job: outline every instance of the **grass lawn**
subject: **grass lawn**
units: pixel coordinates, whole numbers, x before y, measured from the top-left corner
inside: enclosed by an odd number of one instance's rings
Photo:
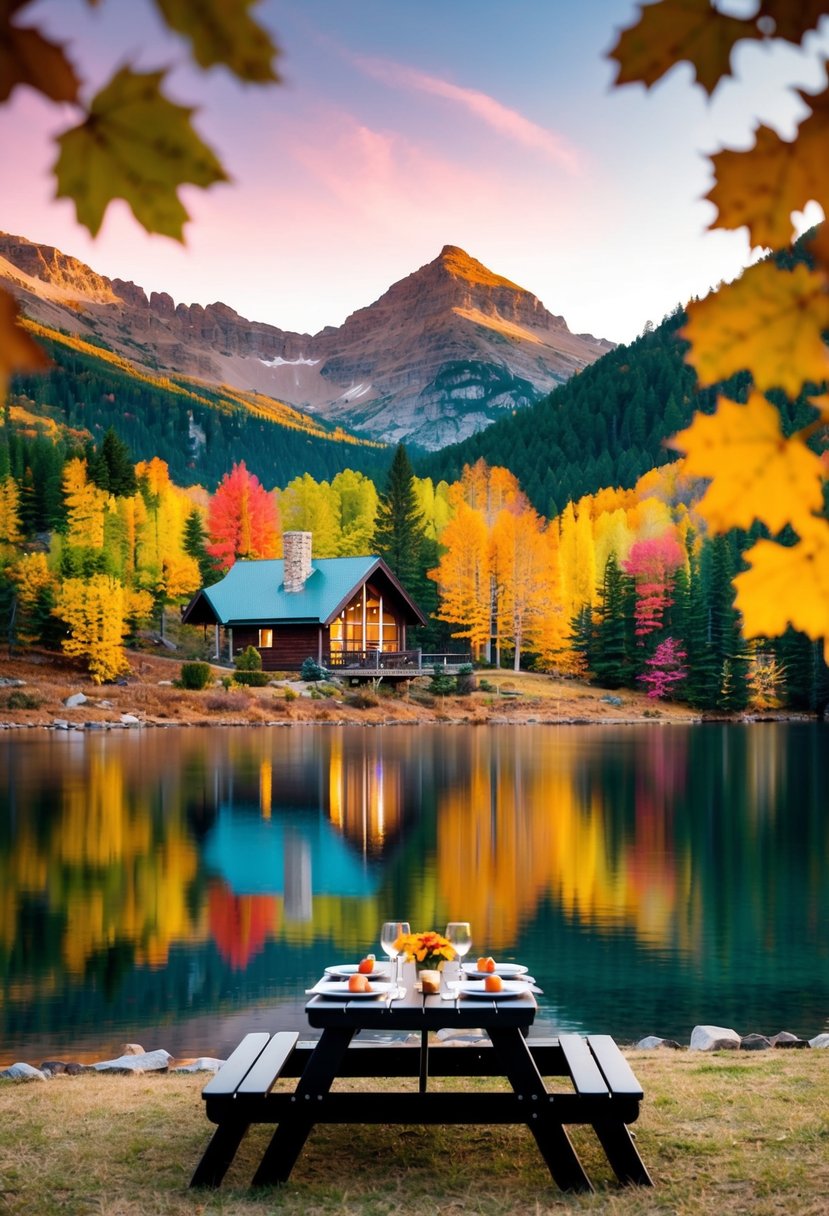
[[[480,1213],[484,1216],[535,1216],[547,1212],[578,1212],[628,1216],[667,1212],[676,1216],[826,1216],[829,1191],[829,1050],[778,1050],[758,1053],[627,1052],[646,1096],[635,1128],[638,1148],[657,1184],[654,1190],[618,1187],[590,1129],[573,1129],[572,1137],[597,1191],[595,1195],[563,1195],[552,1182],[527,1129],[519,1127],[317,1127],[286,1186],[250,1193],[247,1185],[269,1134],[266,1128],[252,1128],[220,1192],[188,1191],[188,1180],[211,1134],[200,1096],[205,1076],[57,1077],[47,1084],[0,1082],[0,1212],[5,1216],[144,1216],[291,1214],[437,1214]],[[489,1090],[496,1082],[486,1079],[465,1082]],[[389,1091],[411,1083],[390,1080]]]

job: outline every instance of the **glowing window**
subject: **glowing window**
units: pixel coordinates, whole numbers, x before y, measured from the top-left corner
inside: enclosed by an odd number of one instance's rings
[[[259,629],[259,636],[258,649],[267,648],[273,648],[273,629]]]

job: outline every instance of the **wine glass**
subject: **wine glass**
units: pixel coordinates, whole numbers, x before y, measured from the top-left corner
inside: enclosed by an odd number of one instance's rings
[[[451,922],[446,925],[445,937],[452,946],[458,961],[458,980],[462,981],[464,977],[463,966],[463,959],[469,950],[472,943],[470,922]]]
[[[411,933],[409,922],[383,922],[380,939],[382,949],[389,958],[390,966],[390,978],[392,983],[397,983],[398,977],[398,967],[397,963],[398,951],[395,944],[399,936]]]

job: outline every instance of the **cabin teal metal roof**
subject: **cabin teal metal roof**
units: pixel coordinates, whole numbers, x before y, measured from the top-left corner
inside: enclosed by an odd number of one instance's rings
[[[222,625],[245,622],[327,622],[341,605],[363,582],[381,561],[375,556],[314,559],[311,573],[301,591],[288,593],[284,589],[283,579],[284,563],[282,559],[237,561],[220,582],[203,589],[200,594],[207,600]]]

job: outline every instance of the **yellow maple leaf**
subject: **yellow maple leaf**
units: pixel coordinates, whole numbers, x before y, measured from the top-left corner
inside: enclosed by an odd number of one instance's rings
[[[237,0],[233,5],[224,0],[202,0],[195,6],[191,0],[154,0],[169,27],[191,40],[195,61],[204,69],[222,63],[242,80],[259,83],[280,81],[272,63],[279,53],[266,30],[254,20],[248,10],[260,0]]]
[[[829,354],[821,336],[829,326],[829,297],[826,293],[826,280],[822,273],[798,265],[788,272],[769,260],[746,269],[738,280],[687,307],[688,321],[680,334],[692,344],[685,358],[696,370],[700,385],[712,385],[740,371],[751,370],[756,387],[762,391],[778,387],[795,398],[805,382],[821,383],[829,377]]]
[[[0,288],[0,402],[5,399],[8,380],[11,373],[17,371],[40,371],[50,366],[50,362],[42,349],[18,323],[19,310],[16,302],[10,294]]]
[[[183,224],[189,217],[177,194],[178,187],[188,182],[204,188],[227,177],[215,155],[199,138],[191,124],[192,109],[173,103],[160,91],[165,72],[137,73],[126,67],[118,70],[93,100],[86,121],[59,136],[60,153],[54,168],[58,182],[57,197],[70,197],[76,204],[78,220],[96,236],[108,205],[115,198],[123,198],[146,230],[183,240]]]
[[[640,7],[639,23],[620,32],[617,43],[608,55],[620,64],[615,85],[642,81],[648,88],[679,62],[687,60],[695,67],[697,81],[711,94],[720,80],[730,74],[730,58],[735,43],[741,39],[758,39],[764,37],[754,18],[742,19],[720,12],[711,6],[710,0],[658,0],[658,2]]]
[[[786,438],[781,431],[779,413],[759,392],[752,392],[745,406],[721,397],[714,415],[697,413],[690,426],[672,439],[669,444],[685,454],[684,472],[688,475],[712,479],[697,508],[716,533],[733,527],[748,529],[757,519],[767,524],[772,533],[778,533],[788,522],[796,528],[822,507],[822,466],[819,458],[797,437]]]
[[[773,36],[798,44],[802,41],[803,35],[816,27],[821,16],[829,12],[829,3],[825,0],[798,0],[795,4],[792,0],[761,0],[758,17],[770,19],[774,22]]]
[[[775,636],[783,633],[789,625],[813,638],[824,638],[824,649],[829,660],[829,524],[824,520],[813,520],[810,528],[804,533],[796,546],[786,547],[767,540],[759,540],[744,556],[751,568],[735,577],[734,583],[737,593],[734,605],[743,617],[743,628],[746,636]]]
[[[16,85],[25,84],[57,102],[75,102],[77,98],[79,81],[61,46],[46,39],[38,29],[18,26],[12,23],[11,17],[27,4],[30,0],[6,0],[0,6],[0,102],[5,101]]]
[[[793,211],[802,210],[810,200],[818,201],[829,214],[829,157],[825,154],[829,140],[829,89],[819,95],[799,94],[814,112],[800,125],[795,141],[782,140],[770,127],[759,126],[754,147],[745,151],[724,150],[711,157],[717,180],[707,197],[718,209],[718,216],[709,227],[736,228],[747,225],[752,244],[778,249],[788,245],[794,234],[791,216]]]

